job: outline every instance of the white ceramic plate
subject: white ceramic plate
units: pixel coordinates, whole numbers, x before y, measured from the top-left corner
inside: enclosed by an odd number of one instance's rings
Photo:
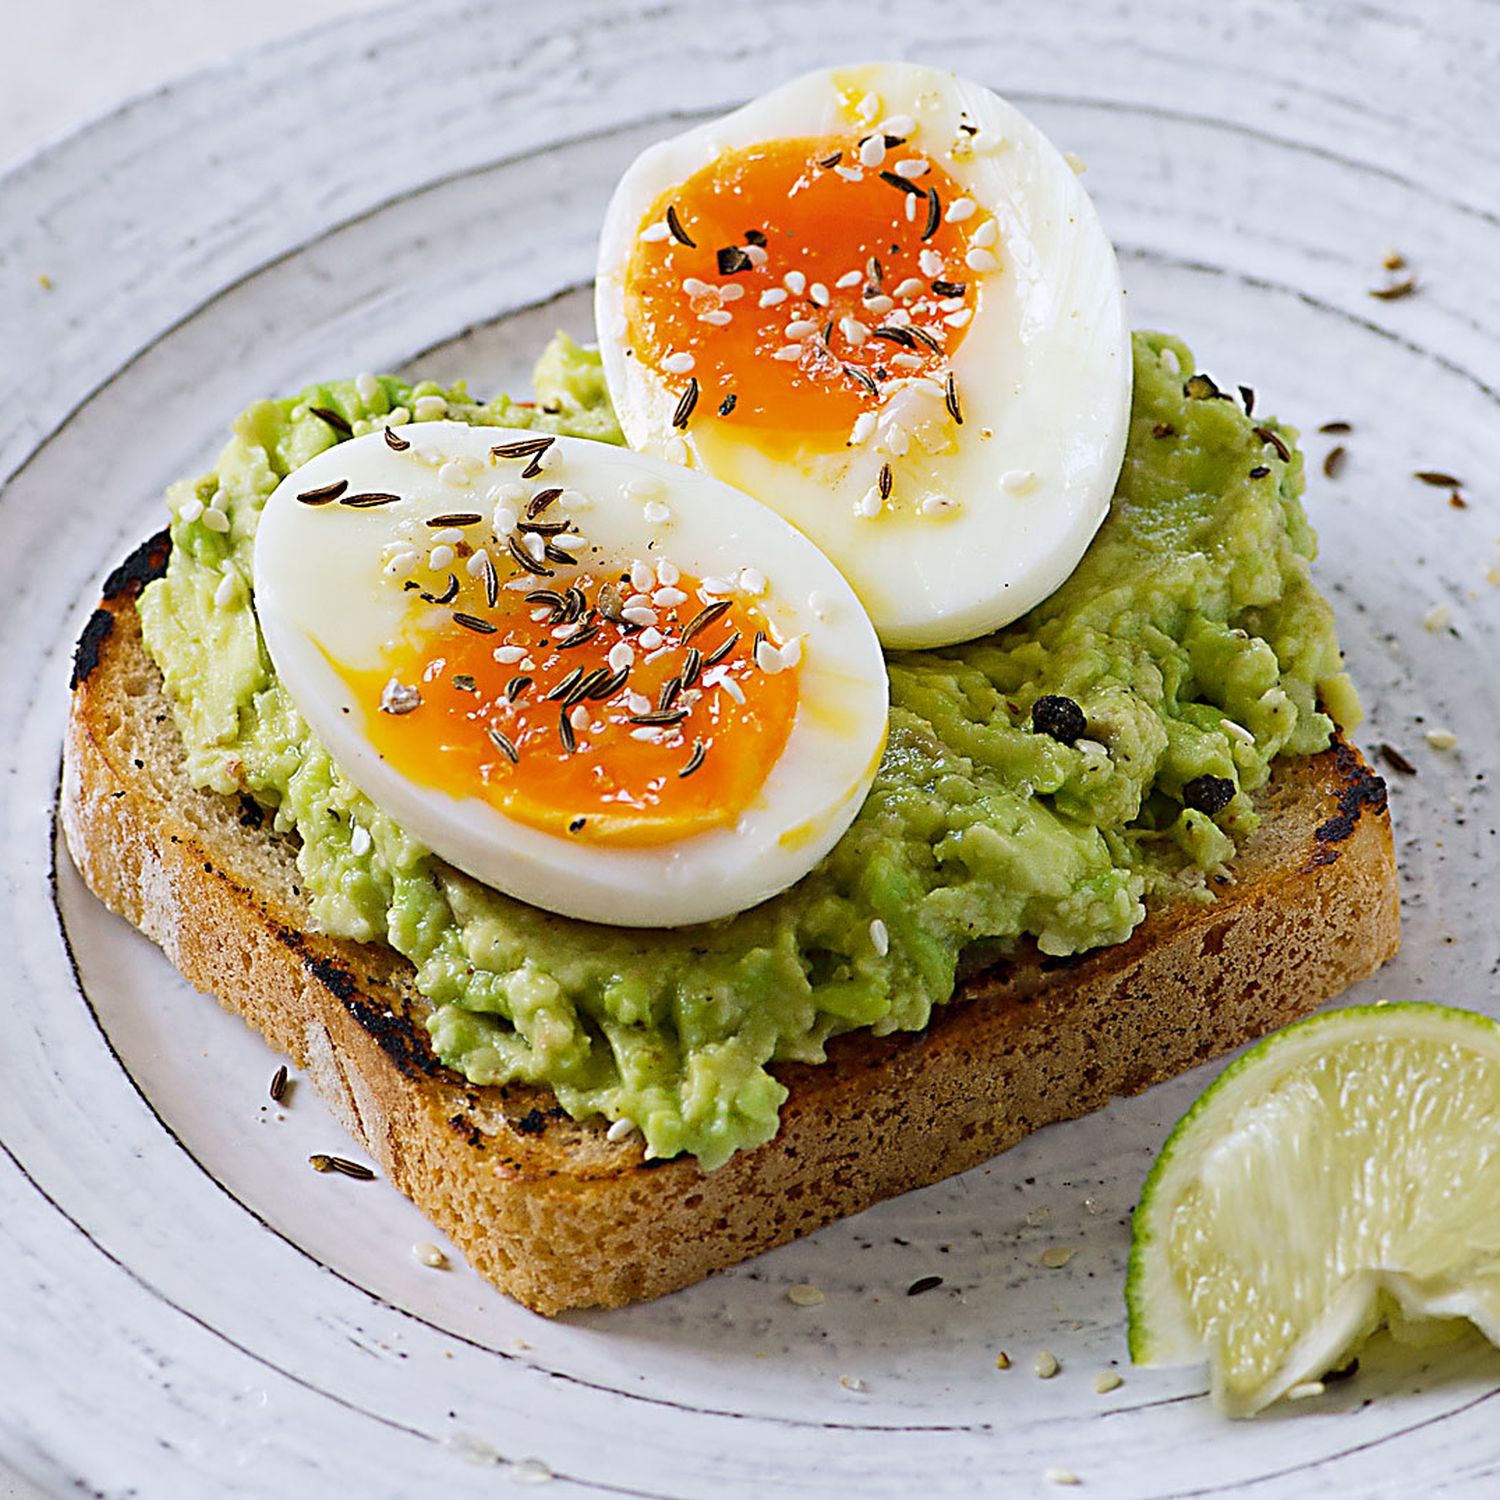
[[[983,1169],[884,1206],[655,1305],[547,1322],[519,1310],[466,1270],[424,1270],[408,1248],[433,1232],[392,1189],[310,1174],[309,1151],[350,1149],[305,1086],[277,1111],[264,1092],[277,1060],[245,1028],[184,986],[152,947],[94,905],[55,844],[53,809],[70,646],[106,570],[161,521],[161,487],[212,460],[228,418],[250,398],[325,375],[391,366],[515,388],[554,325],[586,334],[594,233],[613,178],[640,146],[816,62],[877,53],[953,63],[1003,90],[1089,165],[1088,181],[1120,250],[1136,323],[1180,330],[1223,384],[1253,384],[1262,408],[1305,423],[1353,421],[1342,477],[1313,480],[1311,504],[1351,663],[1372,714],[1361,743],[1399,745],[1419,774],[1391,779],[1407,899],[1403,955],[1357,995],[1443,999],[1500,1012],[1495,993],[1496,656],[1500,641],[1495,475],[1500,472],[1500,231],[1491,7],[1451,2],[1431,27],[1390,6],[1176,7],[1160,22],[1106,3],[1056,8],[857,3],[486,8],[440,2],[351,20],[136,101],[0,181],[0,519],[0,680],[12,747],[0,793],[7,973],[0,1065],[0,1456],[51,1494],[172,1497],[491,1495],[550,1472],[559,1493],[677,1496],[1039,1494],[1057,1465],[1106,1495],[1410,1493],[1494,1493],[1500,1359],[1474,1341],[1403,1360],[1377,1350],[1354,1382],[1248,1425],[1217,1420],[1198,1372],[1136,1373],[1123,1366],[1121,1283],[1129,1210],[1152,1153],[1212,1068],[1037,1137]],[[1421,289],[1404,301],[1371,300],[1388,245],[1411,257]],[[1414,468],[1444,468],[1470,479],[1466,511],[1408,477]],[[827,1292],[820,1308],[793,1307],[783,1290],[806,1280]],[[1441,723],[1460,735],[1456,751],[1429,750],[1423,730]],[[1030,1373],[1042,1347],[1063,1363],[1051,1382]],[[1061,1271],[1037,1265],[1055,1244],[1079,1252]],[[1117,1366],[1125,1384],[1096,1395],[1095,1373]],[[943,1286],[908,1298],[908,1283],[935,1273]],[[1452,627],[1422,626],[1441,602]]]

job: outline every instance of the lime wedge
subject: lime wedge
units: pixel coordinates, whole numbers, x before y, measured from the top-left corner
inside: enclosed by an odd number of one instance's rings
[[[1250,1416],[1285,1393],[1340,1366],[1382,1325],[1404,1338],[1425,1338],[1433,1321],[1467,1319],[1500,1344],[1500,1024],[1472,1012],[1425,1004],[1384,1004],[1321,1014],[1271,1035],[1224,1072],[1176,1126],[1151,1171],[1136,1209],[1127,1291],[1130,1356],[1144,1366],[1209,1362],[1214,1400],[1229,1416]]]

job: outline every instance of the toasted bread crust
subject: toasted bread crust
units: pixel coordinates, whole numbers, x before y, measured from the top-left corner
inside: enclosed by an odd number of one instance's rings
[[[608,1142],[601,1127],[570,1121],[544,1089],[474,1087],[439,1064],[430,1052],[410,966],[389,948],[336,941],[312,932],[289,840],[264,830],[258,807],[191,787],[157,672],[141,642],[134,597],[166,560],[166,538],[156,537],[114,573],[79,645],[64,761],[62,820],[72,858],[99,899],[150,936],[189,980],[250,1022],[305,1073],[382,1168],[496,1286],[538,1312],[621,1304],[666,1293],[888,1197],[972,1167],[1044,1125],[1085,1114],[1297,1018],[1382,964],[1399,944],[1398,890],[1384,785],[1347,743],[1312,758],[1279,762],[1262,801],[1265,817],[1215,901],[1155,911],[1127,943],[1062,962],[1033,954],[970,977],[923,1033],[837,1038],[824,1065],[778,1068],[790,1091],[777,1139],[706,1174],[690,1159],[645,1164],[638,1141]]]

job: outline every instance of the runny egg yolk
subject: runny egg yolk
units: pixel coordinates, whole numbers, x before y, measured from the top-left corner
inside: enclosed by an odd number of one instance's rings
[[[796,663],[780,666],[776,651],[756,653],[761,640],[777,645],[762,612],[741,596],[704,603],[700,579],[668,572],[672,585],[652,584],[657,624],[644,629],[619,614],[636,595],[629,567],[619,572],[579,571],[566,579],[538,578],[527,592],[501,588],[492,607],[466,587],[461,598],[423,610],[377,672],[338,669],[366,712],[367,735],[379,755],[413,782],[483,797],[508,817],[531,827],[590,844],[656,846],[732,823],[754,801],[787,743],[799,703]]]
[[[908,143],[886,137],[878,166],[862,166],[860,138],[779,139],[722,154],[660,199],[642,224],[626,273],[626,313],[632,356],[655,371],[670,390],[686,393],[690,379],[698,382],[692,421],[720,419],[752,433],[755,444],[773,453],[801,447],[830,450],[844,446],[860,413],[877,411],[892,381],[925,376],[941,382],[979,307],[977,278],[968,263],[974,231],[989,222],[942,166]],[[987,249],[976,257],[988,268],[997,262]]]

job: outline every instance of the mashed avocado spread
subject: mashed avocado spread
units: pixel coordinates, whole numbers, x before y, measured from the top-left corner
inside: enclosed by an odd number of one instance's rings
[[[1075,572],[1057,592],[1010,628],[959,647],[890,655],[890,742],[865,808],[827,860],[786,893],[730,920],[666,932],[593,927],[530,907],[461,876],[417,844],[349,783],[310,732],[273,672],[258,631],[250,594],[253,540],[260,508],[282,477],[341,437],[416,417],[527,427],[621,443],[596,356],[559,335],[537,365],[535,407],[386,377],[327,383],[244,411],[213,473],[172,488],[172,561],[139,603],[148,648],[163,672],[196,785],[258,797],[301,842],[299,865],[317,922],[352,941],[386,941],[415,964],[437,1056],[479,1085],[521,1080],[549,1086],[570,1115],[634,1121],[655,1157],[692,1152],[707,1169],[774,1136],[785,1091],[767,1065],[822,1060],[829,1037],[854,1028],[919,1029],[952,993],[964,955],[996,955],[1026,936],[1053,956],[1121,942],[1162,898],[1210,901],[1213,881],[1257,822],[1251,799],[1277,754],[1305,755],[1327,748],[1334,718],[1350,726],[1359,708],[1342,670],[1331,612],[1309,579],[1316,544],[1301,507],[1302,461],[1284,428],[1285,461],[1207,381],[1184,382],[1193,360],[1181,342],[1147,333],[1135,336],[1135,393],[1129,444],[1111,513]],[[1031,706],[1042,695],[1063,695],[1083,707],[1088,731],[1070,745],[1031,728]],[[1211,817],[1183,789],[1201,775],[1228,780],[1235,795]]]

